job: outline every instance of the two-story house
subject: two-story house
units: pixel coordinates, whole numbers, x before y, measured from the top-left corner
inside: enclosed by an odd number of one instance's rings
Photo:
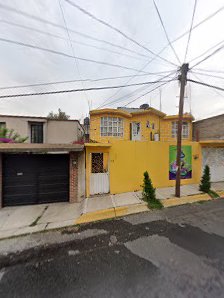
[[[153,108],[149,108],[144,109],[140,108],[123,108],[121,107],[117,109],[110,109],[92,110],[90,113],[90,140],[100,142],[109,142],[113,139],[141,141],[172,141],[176,139],[177,131],[177,125],[178,115],[169,116],[162,112]],[[183,119],[183,127],[182,136],[183,140],[192,141],[192,120],[194,119],[192,115],[185,113]]]
[[[90,111],[90,142],[85,144],[86,150],[86,190],[87,196],[99,193],[117,193],[140,190],[142,182],[143,172],[148,170],[155,186],[160,187],[173,186],[176,173],[176,146],[178,122],[178,115],[168,115],[145,104],[138,108],[132,108],[120,107],[116,109],[102,109]],[[198,144],[192,142],[192,122],[194,118],[191,114],[185,113],[183,117],[182,136],[182,174],[183,184],[190,183],[197,183],[200,178],[200,154]]]
[[[47,117],[21,116],[4,115],[0,115],[0,127],[5,127],[8,129],[14,129],[16,133],[24,137],[28,137],[26,143],[38,143],[59,144],[72,143],[78,141],[82,139],[84,133],[83,128],[78,120],[62,120],[48,119]]]
[[[22,137],[28,137],[24,143],[0,143],[0,175],[1,179],[0,188],[0,206],[10,206],[32,204],[55,202],[78,202],[85,193],[85,167],[84,146],[81,141],[84,135],[84,129],[78,120],[61,120],[49,119],[45,117],[0,115],[0,129],[5,127],[9,130],[13,130]]]

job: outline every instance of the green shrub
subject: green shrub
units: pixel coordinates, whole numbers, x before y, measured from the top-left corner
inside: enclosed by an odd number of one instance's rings
[[[147,171],[145,172],[144,173],[144,178],[142,188],[143,186],[143,193],[142,191],[143,199],[146,203],[147,202],[149,208],[154,209],[161,209],[163,206],[161,202],[157,199],[156,198],[156,194],[155,190],[156,190],[153,186],[152,182]]]
[[[205,193],[209,193],[210,191],[211,186],[210,177],[211,176],[210,173],[210,169],[208,165],[206,165],[203,171],[203,173],[199,187],[199,190],[205,192]]]

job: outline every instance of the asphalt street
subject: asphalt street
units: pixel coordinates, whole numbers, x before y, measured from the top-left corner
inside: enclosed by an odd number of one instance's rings
[[[29,249],[16,254],[10,254],[6,256],[1,256],[0,261],[1,266],[0,275],[0,297],[151,297],[224,297],[224,200],[220,199],[200,204],[188,205],[165,209],[160,211],[149,212],[128,216],[124,218],[95,223],[80,227],[78,231],[70,229],[62,231],[63,234],[81,233],[94,229],[94,234],[98,230],[106,232],[91,237],[81,238],[60,244]]]

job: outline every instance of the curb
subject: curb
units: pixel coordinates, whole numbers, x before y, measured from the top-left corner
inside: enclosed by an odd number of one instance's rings
[[[137,204],[133,205],[130,205],[122,207],[118,207],[107,209],[100,210],[83,214],[75,221],[75,224],[82,224],[97,221],[115,218],[131,214],[133,214],[148,211],[150,211],[149,210],[146,204]]]
[[[177,197],[165,199],[164,200],[160,200],[164,207],[170,207],[187,204],[192,203],[194,203],[202,201],[206,201],[213,200],[208,194],[199,194],[197,195],[189,196],[178,198]]]

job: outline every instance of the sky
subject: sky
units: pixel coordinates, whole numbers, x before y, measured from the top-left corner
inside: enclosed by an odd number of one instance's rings
[[[180,61],[179,63],[172,49],[168,44],[164,31],[152,0],[70,0],[96,16],[122,31],[131,38],[157,54],[162,49],[167,46],[161,54],[162,58],[171,62],[164,61],[158,57],[144,67],[153,57],[151,53],[107,27],[86,15],[64,0],[0,0],[0,90],[0,95],[51,91],[84,88],[122,85],[161,80],[163,76],[171,75],[163,80],[174,78],[180,65],[184,62],[189,62],[190,67],[215,50],[218,46],[198,59],[194,59],[223,40],[223,26],[224,10],[192,31],[186,61],[184,59],[188,38],[188,34],[172,44]],[[1,99],[0,114],[26,115],[45,116],[51,111],[55,112],[60,108],[73,118],[81,120],[88,115],[89,110],[102,106],[112,108],[119,106],[137,107],[145,103],[168,114],[177,114],[178,110],[179,82],[175,80],[143,96],[158,85],[136,86],[117,89],[80,92],[51,95],[21,97]],[[192,112],[196,120],[224,113],[224,92],[187,82],[184,112]],[[168,35],[169,40],[172,41],[190,29],[195,0],[155,0]],[[194,68],[188,74],[189,78],[222,87],[224,86],[224,49]],[[198,0],[197,2],[193,26],[223,6],[223,0]],[[1,89],[7,87],[55,82],[73,80],[73,82],[68,83],[18,88]],[[122,66],[127,68],[121,68],[77,59],[73,56]],[[7,42],[1,39],[5,39],[42,48],[41,50]],[[131,76],[112,80],[94,81],[84,81],[88,79],[94,80],[122,76]],[[53,50],[56,54],[42,49]],[[215,78],[210,75],[220,76],[222,78]],[[148,73],[158,73],[153,75]]]

